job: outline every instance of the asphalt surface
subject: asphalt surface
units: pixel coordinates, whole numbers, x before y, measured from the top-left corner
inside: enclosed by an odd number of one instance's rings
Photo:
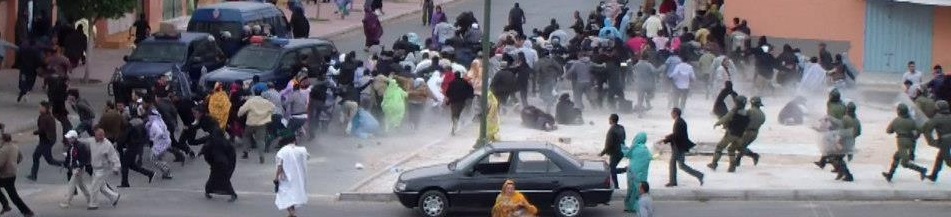
[[[36,138],[28,133],[15,136],[25,160],[19,164],[19,177],[17,182],[21,195],[39,216],[284,216],[274,206],[271,180],[274,173],[273,152],[267,156],[265,164],[258,164],[255,154],[248,160],[239,159],[232,181],[241,198],[232,204],[221,198],[209,200],[202,196],[204,183],[208,174],[207,166],[202,159],[189,160],[184,165],[172,164],[172,180],[156,180],[149,185],[146,177],[134,173],[130,175],[133,188],[120,190],[123,196],[117,208],[105,206],[99,211],[85,211],[82,195],[75,198],[70,209],[61,209],[57,204],[62,200],[65,182],[65,172],[41,162],[39,181],[26,181]],[[430,116],[424,118],[424,126],[418,130],[402,129],[377,138],[365,140],[343,137],[338,129],[306,145],[311,153],[308,192],[311,196],[311,202],[300,210],[299,216],[418,216],[415,212],[396,203],[362,203],[333,201],[334,194],[347,190],[377,171],[372,169],[357,170],[354,165],[359,163],[371,168],[381,168],[427,144],[444,139],[449,136],[447,113],[431,112]],[[657,216],[903,216],[945,216],[951,209],[948,203],[847,203],[761,202],[662,202],[657,205]],[[587,11],[593,9],[596,2],[572,0],[520,1],[529,21],[524,27],[527,33],[533,28],[543,28],[551,18],[556,18],[563,29],[571,25],[571,13],[575,10]],[[388,47],[400,36],[408,32],[415,32],[424,37],[429,36],[430,27],[420,26],[419,15],[411,15],[401,19],[384,22],[383,43]],[[361,30],[331,38],[341,52],[356,51],[362,55],[364,38]],[[473,11],[479,21],[483,20],[483,1],[462,0],[443,7],[451,21],[462,11]],[[514,0],[493,0],[491,38],[499,34]],[[97,109],[108,99],[104,84],[79,86],[84,95]],[[612,206],[588,209],[584,216],[623,216],[621,202],[615,202]],[[487,216],[488,210],[464,210],[451,213],[451,216]],[[57,145],[53,152],[56,159],[62,159],[61,146]],[[37,100],[15,106],[34,107]],[[109,183],[119,184],[119,177],[112,177]],[[120,65],[122,61],[117,60],[105,64]],[[4,90],[10,89],[10,81],[6,81]],[[34,119],[35,115],[31,114],[24,118]],[[477,130],[473,125],[467,130]],[[3,216],[19,216],[17,213]]]

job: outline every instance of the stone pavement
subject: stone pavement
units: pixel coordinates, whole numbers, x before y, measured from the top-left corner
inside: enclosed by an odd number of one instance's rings
[[[894,115],[891,109],[883,110],[859,107],[859,115],[863,125],[863,135],[857,139],[858,152],[850,165],[855,176],[855,183],[847,183],[834,180],[835,174],[825,170],[820,170],[811,163],[819,158],[816,134],[806,126],[783,126],[776,123],[775,116],[789,97],[764,98],[767,121],[752,149],[764,155],[758,167],[747,158],[736,174],[726,173],[727,157],[721,159],[719,171],[712,171],[705,166],[711,159],[707,156],[688,156],[688,165],[706,173],[705,185],[701,187],[695,178],[682,173],[678,176],[681,187],[675,188],[659,187],[667,183],[669,154],[658,155],[652,162],[649,181],[656,186],[654,196],[662,200],[708,200],[712,199],[751,200],[769,199],[782,200],[951,200],[951,175],[941,174],[937,183],[922,182],[914,172],[900,168],[892,183],[887,183],[879,173],[886,170],[895,149],[894,138],[884,133],[887,123]],[[534,140],[551,142],[565,149],[580,159],[607,160],[596,155],[602,150],[608,112],[590,111],[585,113],[585,119],[590,122],[583,126],[559,126],[558,131],[546,132],[521,127],[517,114],[504,115],[501,136],[504,141]],[[389,166],[374,179],[340,196],[340,200],[389,201],[393,199],[392,189],[400,172],[428,165],[448,163],[467,154],[477,135],[477,128],[471,132],[431,146],[403,163]],[[703,144],[693,151],[709,153],[712,148],[708,144],[715,144],[723,134],[723,130],[712,128],[714,121],[709,112],[710,101],[696,93],[688,102],[686,117],[692,141]],[[659,99],[654,100],[655,109],[647,113],[644,118],[621,114],[621,124],[625,126],[629,140],[639,131],[646,132],[651,144],[670,132],[671,124],[664,105],[667,100],[659,93]],[[930,169],[937,149],[919,144],[917,163]],[[648,144],[655,153],[668,151]],[[615,196],[622,197],[626,191],[617,191]],[[571,139],[569,144],[558,141],[565,138]],[[626,159],[620,166],[626,165]],[[623,175],[618,179],[625,180]]]

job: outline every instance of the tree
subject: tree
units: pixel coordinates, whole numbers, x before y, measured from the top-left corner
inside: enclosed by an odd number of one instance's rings
[[[87,28],[94,28],[95,23],[103,19],[116,19],[124,17],[128,13],[134,10],[140,0],[59,0],[57,3],[64,16],[77,20],[85,18],[89,20],[91,25]],[[88,61],[92,51],[91,47],[93,43],[94,36],[88,34],[87,49],[87,58],[86,69],[83,76],[82,83],[88,82],[89,76],[89,67],[90,63]]]
[[[134,10],[140,0],[59,0],[57,3],[62,12],[68,17],[79,19],[86,18],[90,20],[94,23],[101,19],[116,19],[124,17],[128,13]]]

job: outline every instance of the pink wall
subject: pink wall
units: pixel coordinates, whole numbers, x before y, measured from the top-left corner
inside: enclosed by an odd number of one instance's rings
[[[746,19],[754,35],[758,36],[762,35],[779,37],[818,40],[833,40],[850,41],[849,57],[855,66],[862,70],[864,53],[864,40],[866,9],[866,0],[729,0],[724,7],[724,19],[730,21],[734,17]]]
[[[951,7],[935,7],[934,19],[933,44],[933,54],[932,64],[940,64],[945,68],[951,67],[951,52],[948,52],[951,47]],[[931,69],[930,65],[927,69]]]

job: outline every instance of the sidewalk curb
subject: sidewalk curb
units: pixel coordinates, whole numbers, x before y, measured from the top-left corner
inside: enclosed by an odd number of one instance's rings
[[[809,189],[773,190],[694,189],[652,189],[652,196],[655,200],[672,201],[706,201],[715,200],[738,201],[759,201],[763,200],[780,201],[951,201],[951,191],[905,190],[831,190]],[[395,202],[399,199],[392,193],[339,193],[338,201],[373,202]],[[618,189],[612,196],[612,201],[623,201],[627,194]]]
[[[383,175],[384,173],[392,171],[394,167],[395,168],[417,157],[422,152],[427,150],[434,145],[442,143],[453,137],[451,135],[450,137],[446,137],[436,140],[424,145],[412,153],[401,159],[389,165],[383,169],[373,173],[373,174],[361,180],[349,188],[348,188],[347,192],[356,192],[358,189],[363,187],[367,184]],[[464,125],[463,124],[462,128],[466,128],[473,123],[468,123]],[[338,199],[346,196],[342,196],[346,193],[340,193]]]
[[[349,27],[342,28],[337,31],[333,31],[325,34],[321,34],[316,37],[323,38],[331,38],[347,34],[358,30],[362,28],[362,24],[360,25],[356,25]],[[381,20],[381,25],[395,21],[406,17],[412,15],[420,13],[423,10],[420,8],[413,8],[415,9],[395,13],[395,16],[385,19]],[[437,6],[442,6],[458,2],[463,0],[447,0],[443,2],[435,5]]]

